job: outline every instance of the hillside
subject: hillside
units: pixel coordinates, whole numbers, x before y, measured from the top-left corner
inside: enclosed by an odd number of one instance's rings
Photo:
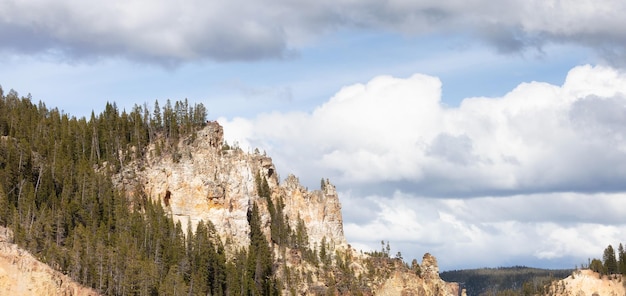
[[[573,271],[569,270],[553,270],[533,268],[521,266],[514,267],[488,268],[447,271],[440,274],[441,278],[450,282],[458,282],[462,288],[466,290],[467,295],[471,296],[480,295],[493,295],[499,292],[506,291],[521,291],[525,288],[529,291],[541,293],[544,284],[549,282],[567,277]],[[524,288],[524,285],[530,286]]]
[[[363,253],[355,250],[345,241],[339,196],[329,180],[324,180],[318,190],[309,191],[292,175],[281,181],[270,157],[258,152],[246,152],[223,142],[223,129],[217,122],[207,122],[205,106],[169,101],[161,109],[156,101],[153,112],[137,104],[131,112],[119,111],[114,104],[107,104],[103,112],[88,118],[76,118],[40,103],[36,104],[12,91],[5,95],[0,91],[0,225],[13,231],[16,244],[69,278],[104,295],[167,295],[182,294],[205,295],[378,295],[459,295],[458,285],[446,283],[439,278],[436,259],[427,253],[420,264],[415,259],[411,265],[390,257],[386,251]],[[18,280],[2,287],[6,293],[20,287],[28,276],[20,273],[15,271]]]
[[[550,284],[546,290],[545,295],[550,296],[580,296],[584,295],[595,296],[617,296],[626,295],[626,289],[623,275],[613,274],[615,275],[600,275],[599,273],[588,270],[575,270],[568,277]]]
[[[0,226],[0,295],[10,295],[35,296],[44,295],[55,296],[59,295],[70,296],[75,295],[94,296],[99,294],[94,290],[83,287],[60,272],[54,270],[48,266],[34,258],[28,251],[22,249],[16,245],[11,243],[11,239],[12,233],[6,228]]]

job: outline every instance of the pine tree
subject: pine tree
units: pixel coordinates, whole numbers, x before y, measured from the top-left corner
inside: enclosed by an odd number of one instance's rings
[[[11,210],[8,199],[7,195],[5,192],[4,187],[0,181],[0,226],[2,226],[6,227],[9,221]],[[2,173],[0,173],[1,177]]]
[[[295,243],[297,248],[301,248],[304,249],[308,248],[308,236],[305,223],[304,222],[300,217],[298,213],[298,219],[295,237]]]
[[[188,287],[181,273],[176,265],[172,265],[169,269],[163,281],[159,286],[159,295],[183,296],[188,295]]]
[[[621,242],[618,247],[618,267],[619,273],[623,274],[621,275],[626,275],[626,251],[625,251],[623,246]]]
[[[603,258],[604,270],[606,274],[612,274],[617,273],[618,269],[617,262],[615,255],[615,251],[611,245],[607,245],[609,246],[604,250]]]
[[[259,212],[257,204],[255,202],[252,208],[249,212],[248,217],[250,228],[250,245],[248,257],[248,265],[247,267],[248,277],[251,281],[249,285],[251,287],[253,294],[272,295],[273,293],[272,264],[273,260],[269,245],[261,229]]]

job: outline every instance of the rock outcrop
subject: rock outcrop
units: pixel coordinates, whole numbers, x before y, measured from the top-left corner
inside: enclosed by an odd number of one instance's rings
[[[447,283],[440,278],[436,258],[428,253],[426,253],[423,258],[421,266],[421,277],[414,273],[406,272],[399,270],[394,271],[390,278],[386,280],[382,286],[377,290],[376,295],[387,296],[397,295],[410,296],[456,296],[460,295],[459,286],[457,283]]]
[[[209,122],[206,127],[193,135],[174,144],[174,151],[161,154],[159,144],[153,144],[148,147],[145,159],[137,159],[127,166],[114,178],[114,182],[130,193],[142,191],[146,193],[150,199],[161,203],[169,212],[175,221],[180,221],[185,231],[188,224],[194,229],[200,220],[212,222],[223,240],[230,242],[226,247],[233,248],[249,246],[247,214],[254,201],[259,204],[265,233],[269,236],[269,213],[266,206],[267,200],[258,196],[255,180],[257,173],[266,179],[274,199],[283,198],[285,205],[284,212],[288,217],[293,230],[300,218],[305,222],[311,245],[318,243],[325,237],[328,243],[339,245],[346,244],[339,200],[334,186],[326,180],[323,190],[307,191],[295,176],[290,175],[281,183],[271,158],[258,152],[247,153],[238,148],[223,147],[223,128],[216,122]]]
[[[624,285],[624,278],[620,275],[602,276],[599,274],[590,270],[576,270],[569,277],[552,283],[547,287],[545,295],[556,296],[619,296],[626,295],[626,289]]]
[[[459,295],[458,285],[445,283],[439,277],[436,259],[428,253],[423,257],[421,276],[416,270],[409,270],[401,261],[387,257],[372,258],[351,248],[344,237],[341,207],[335,186],[328,180],[322,180],[321,189],[310,191],[301,185],[297,177],[289,175],[281,182],[271,158],[257,151],[247,153],[237,147],[233,148],[223,144],[223,128],[216,122],[209,122],[206,127],[175,143],[168,143],[163,138],[147,147],[143,158],[134,160],[113,177],[114,184],[128,192],[136,204],[148,199],[160,203],[176,222],[181,222],[184,231],[188,227],[194,230],[199,221],[210,221],[222,239],[227,252],[249,247],[250,228],[247,218],[250,209],[256,202],[259,210],[262,229],[269,239],[271,234],[271,216],[268,210],[269,199],[260,196],[258,176],[267,181],[267,187],[273,205],[284,204],[283,213],[291,229],[297,229],[299,222],[306,228],[310,250],[320,251],[319,258],[308,262],[304,259],[305,253],[297,246],[274,248],[276,275],[286,285],[283,292],[301,295],[316,295],[337,292],[342,295],[351,295],[352,288],[365,295]],[[326,256],[321,258],[323,240]],[[343,292],[337,287],[342,283]]]
[[[11,243],[11,233],[5,227],[0,227],[0,295],[21,295],[26,296],[30,295],[69,296],[76,295],[78,296],[99,295],[96,291],[82,286],[72,280],[67,276],[53,269],[47,265],[39,261],[28,252]]]

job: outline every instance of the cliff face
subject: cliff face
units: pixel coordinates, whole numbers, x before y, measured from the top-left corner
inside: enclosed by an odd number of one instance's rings
[[[546,295],[555,296],[606,296],[617,296],[626,295],[626,289],[624,286],[624,278],[620,275],[602,276],[597,273],[590,270],[576,270],[568,277],[550,284],[547,289]]]
[[[39,261],[26,251],[11,243],[11,233],[5,228],[0,226],[0,295],[47,295],[52,296],[61,295],[65,296],[78,295],[99,295],[96,291],[79,285],[68,277]]]
[[[223,240],[231,242],[226,248],[249,246],[247,212],[254,202],[258,203],[264,227],[263,231],[269,236],[269,222],[270,216],[266,206],[266,200],[258,196],[255,180],[257,173],[266,178],[275,203],[281,196],[285,203],[284,211],[294,230],[299,217],[304,221],[311,244],[318,243],[325,237],[328,243],[340,245],[346,243],[344,235],[340,203],[334,186],[327,181],[323,190],[309,191],[301,186],[296,176],[289,175],[281,185],[272,159],[258,152],[246,153],[239,149],[223,149],[223,128],[216,122],[209,122],[206,127],[194,135],[178,142],[173,152],[161,153],[157,143],[148,147],[145,159],[137,159],[113,179],[116,183],[132,194],[142,191],[146,193],[148,198],[161,203],[171,214],[175,221],[180,221],[184,231],[190,222],[193,230],[200,220],[212,222]]]
[[[424,256],[422,274],[408,268],[402,263],[390,258],[374,258],[353,249],[347,244],[344,234],[341,207],[335,186],[323,179],[320,190],[310,191],[301,185],[297,177],[290,175],[281,182],[271,158],[258,152],[247,153],[238,148],[233,149],[223,145],[223,129],[217,122],[209,122],[206,127],[192,135],[172,144],[157,141],[146,149],[144,158],[134,160],[113,177],[114,183],[125,190],[136,203],[145,198],[160,203],[176,222],[181,222],[184,231],[189,226],[194,230],[199,221],[211,221],[224,243],[225,249],[232,251],[248,247],[250,228],[247,218],[248,213],[254,203],[258,204],[262,230],[269,239],[271,222],[267,197],[259,197],[257,174],[266,180],[273,204],[284,203],[283,213],[292,229],[296,229],[299,221],[304,221],[310,248],[318,259],[310,260],[311,254],[305,254],[302,250],[285,247],[274,248],[276,275],[285,284],[283,292],[302,295],[317,295],[337,292],[342,295],[351,295],[356,290],[365,295],[458,295],[458,285],[446,283],[439,278],[436,260],[428,254]],[[326,259],[322,259],[321,242],[326,242]]]

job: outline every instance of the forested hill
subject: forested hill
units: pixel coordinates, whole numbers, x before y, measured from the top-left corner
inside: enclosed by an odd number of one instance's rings
[[[52,267],[65,273],[74,279],[107,295],[171,295],[184,293],[238,294],[268,288],[263,294],[272,294],[270,285],[256,285],[253,275],[244,274],[247,270],[236,265],[247,261],[226,262],[222,245],[210,225],[199,225],[195,234],[190,232],[186,239],[180,225],[175,225],[165,214],[160,205],[149,202],[138,203],[132,208],[122,192],[115,190],[110,178],[103,177],[114,173],[133,158],[141,155],[143,147],[156,138],[164,139],[161,149],[170,149],[169,144],[179,137],[193,133],[206,122],[206,109],[201,104],[190,106],[185,102],[166,102],[161,109],[156,102],[153,111],[137,105],[129,112],[118,110],[115,104],[107,104],[102,113],[87,118],[75,118],[54,108],[49,109],[42,103],[34,104],[29,97],[21,97],[13,90],[6,94],[0,89],[0,225],[13,229],[15,242]]]
[[[461,270],[457,270],[442,272],[440,275],[443,280],[457,282],[464,288],[469,296],[486,295],[543,295],[543,290],[547,284],[554,280],[562,279],[570,275],[573,270],[554,270],[533,268],[522,266],[516,266],[514,267],[488,268]]]

